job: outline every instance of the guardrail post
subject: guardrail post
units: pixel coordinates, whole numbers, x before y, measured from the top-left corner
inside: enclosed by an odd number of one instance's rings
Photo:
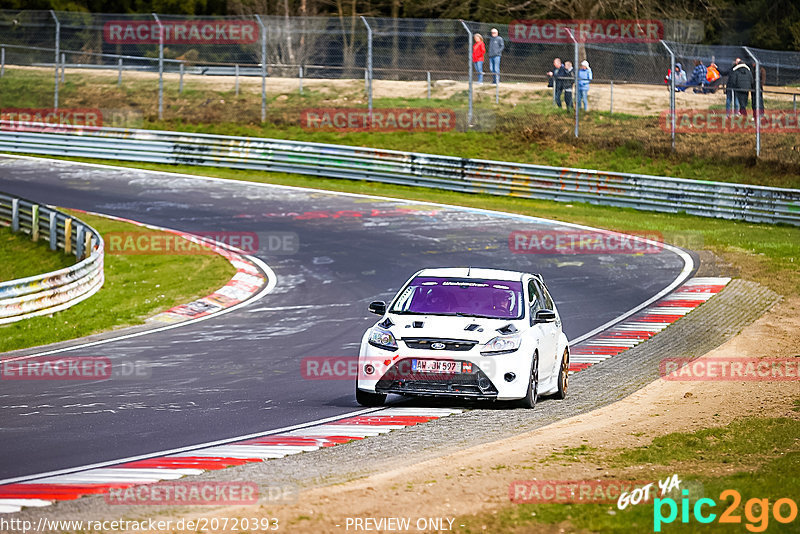
[[[5,63],[5,47],[1,47],[3,48],[0,48],[0,77],[4,77]]]
[[[261,95],[262,99],[261,106],[261,121],[262,123],[266,122],[266,87],[267,65],[266,40],[266,28],[259,15],[254,15],[260,27],[261,37],[261,72],[262,82]]]
[[[761,120],[762,98],[760,71],[760,63],[757,57],[753,54],[749,48],[745,46],[744,49],[747,53],[755,62],[755,101],[753,105],[756,134],[756,156],[760,158],[761,146]]]
[[[372,124],[373,96],[372,86],[373,76],[373,47],[372,30],[365,17],[361,16],[360,18],[366,27],[368,40],[367,62],[368,82],[368,107],[369,127],[371,128]]]
[[[20,220],[19,199],[13,197],[12,202],[12,210],[11,229],[13,233],[19,232],[20,226]]]
[[[159,28],[159,78],[158,101],[158,116],[159,120],[163,120],[163,76],[164,54],[164,35],[163,26],[157,14],[152,12],[152,14]]]
[[[123,62],[123,58],[119,58],[118,61],[118,87],[121,87],[122,81]]]
[[[59,101],[59,70],[60,26],[60,22],[54,10],[50,10],[51,15],[55,22],[56,26],[55,32],[54,57],[55,80],[54,91],[54,109],[58,109]]]
[[[39,206],[35,204],[31,206],[31,237],[34,242],[38,241],[39,235]]]
[[[72,219],[68,217],[65,219],[64,226],[64,250],[68,255],[71,251],[72,245]]]
[[[660,42],[668,52],[670,56],[670,100],[669,104],[670,108],[671,136],[671,145],[673,152],[675,148],[676,112],[675,95],[675,54],[663,39]]]
[[[83,258],[84,252],[84,243],[85,239],[84,237],[85,231],[85,227],[82,225],[78,225],[77,227],[75,247],[76,247],[75,255],[79,261]]]
[[[239,97],[239,64],[235,64],[235,96]]]
[[[431,76],[430,71],[427,71],[427,99],[430,100],[431,98]]]
[[[92,236],[91,232],[84,232],[84,246],[83,248],[84,256],[89,256],[92,251]]]
[[[57,243],[58,239],[57,232],[57,225],[56,212],[52,211],[51,210],[49,220],[49,248],[54,251],[57,250]]]
[[[468,36],[467,48],[468,70],[469,75],[468,78],[468,106],[467,125],[471,127],[473,120],[473,77],[472,54],[472,49],[473,33],[463,20],[459,20],[466,31]],[[499,83],[495,85],[499,85]]]

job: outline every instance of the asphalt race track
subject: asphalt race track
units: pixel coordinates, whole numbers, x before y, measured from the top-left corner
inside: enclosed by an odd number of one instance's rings
[[[0,158],[0,191],[59,206],[96,211],[189,232],[256,232],[261,246],[257,254],[277,274],[277,286],[271,294],[237,311],[195,324],[70,352],[69,355],[106,356],[113,361],[146,361],[152,366],[152,376],[138,380],[74,381],[3,381],[0,385],[0,430],[2,437],[0,480],[143,454],[297,424],[356,410],[352,380],[306,380],[301,373],[301,359],[316,356],[356,356],[362,332],[377,318],[366,311],[369,301],[389,298],[413,272],[424,267],[465,265],[542,272],[557,302],[567,335],[573,340],[658,294],[683,271],[684,261],[669,250],[651,254],[513,254],[507,242],[511,231],[564,229],[560,224],[471,210],[228,181],[211,180],[42,160]],[[276,237],[288,232],[298,235],[299,250],[269,250]]]

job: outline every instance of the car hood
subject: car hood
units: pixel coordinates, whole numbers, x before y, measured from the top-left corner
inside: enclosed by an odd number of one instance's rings
[[[473,340],[480,343],[484,343],[503,333],[512,333],[514,329],[519,330],[523,328],[524,320],[492,319],[473,317],[462,317],[427,315],[416,315],[410,316],[389,314],[388,316],[394,324],[390,329],[396,338],[437,338],[467,340]],[[510,329],[510,331],[502,332],[498,330]]]

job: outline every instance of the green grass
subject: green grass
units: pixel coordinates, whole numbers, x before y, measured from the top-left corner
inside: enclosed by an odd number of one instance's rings
[[[664,214],[638,211],[633,209],[600,206],[578,203],[567,204],[558,202],[455,192],[339,179],[329,179],[296,175],[174,165],[164,165],[128,162],[112,162],[122,166],[250,181],[401,198],[517,213],[629,232],[659,233],[664,241],[688,248],[710,250],[732,264],[742,277],[762,283],[783,295],[800,294],[800,228],[782,225],[757,224],[699,217],[683,214]],[[82,160],[105,164],[110,162],[98,160]]]
[[[800,421],[781,418],[746,418],[722,427],[687,433],[675,433],[655,440],[656,450],[650,451],[640,448],[621,451],[614,460],[634,466],[641,460],[659,466],[651,481],[664,480],[676,472],[668,467],[671,462],[681,459],[695,460],[694,469],[676,473],[688,490],[690,506],[700,497],[712,498],[718,505],[712,510],[718,517],[731,501],[719,497],[727,489],[737,490],[743,498],[734,514],[741,516],[743,524],[735,527],[714,522],[703,526],[690,515],[688,524],[681,524],[680,513],[674,523],[663,526],[662,532],[743,532],[746,524],[761,524],[760,518],[749,522],[743,512],[751,498],[767,498],[771,504],[779,499],[788,497],[797,502],[797,489],[800,483]],[[526,503],[506,506],[495,512],[457,518],[455,524],[465,524],[464,533],[550,531],[543,525],[555,525],[567,531],[584,529],[594,532],[626,533],[631,532],[653,532],[654,503],[649,502],[618,510],[616,503],[570,504],[555,503],[539,504]],[[717,477],[702,474],[718,464],[718,453],[743,460],[735,462],[737,472]],[[798,520],[790,524],[780,524],[769,516],[767,532],[797,532]],[[681,443],[704,443],[712,449],[703,457],[698,457],[693,445],[687,445],[689,452],[681,451]],[[784,516],[789,510],[784,506]]]
[[[102,289],[92,297],[68,309],[50,316],[38,317],[0,326],[0,352],[40,345],[77,338],[104,331],[143,323],[146,318],[164,310],[209,294],[224,285],[234,274],[234,270],[227,260],[215,254],[205,255],[105,255],[105,283]],[[137,226],[81,213],[72,213],[104,234],[111,232],[152,232]],[[37,272],[45,269],[35,263]]]
[[[46,273],[68,267],[76,262],[76,258],[61,251],[51,251],[48,243],[42,240],[34,243],[29,236],[21,233],[12,233],[9,227],[0,227],[0,282],[12,280]]]

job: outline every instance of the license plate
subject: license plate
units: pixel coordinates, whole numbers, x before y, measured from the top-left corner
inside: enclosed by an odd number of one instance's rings
[[[451,373],[461,373],[462,363],[448,360],[438,360],[412,359],[412,371],[419,372]]]

